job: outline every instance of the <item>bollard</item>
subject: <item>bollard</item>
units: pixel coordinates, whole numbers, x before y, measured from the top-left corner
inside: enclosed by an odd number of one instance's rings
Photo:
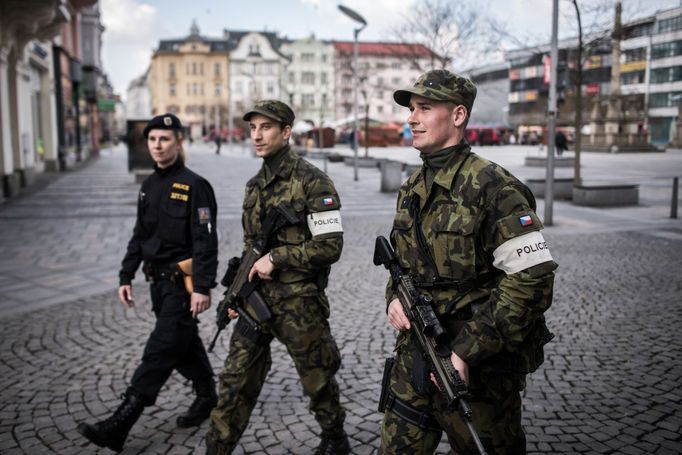
[[[402,163],[388,160],[380,162],[381,176],[381,192],[394,192],[398,190],[402,183]]]
[[[678,202],[679,177],[674,177],[673,180],[672,198],[671,205],[671,211],[670,218],[674,219],[678,218],[677,214]]]

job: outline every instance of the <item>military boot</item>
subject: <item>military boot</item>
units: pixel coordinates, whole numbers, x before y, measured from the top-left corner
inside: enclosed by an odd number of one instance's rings
[[[187,412],[177,417],[176,423],[178,427],[185,428],[198,426],[209,417],[211,411],[217,404],[217,396],[214,382],[212,377],[194,382],[194,389],[197,396],[189,408]]]
[[[315,455],[345,455],[350,454],[351,450],[347,434],[344,432],[335,435],[331,435],[323,433],[322,435],[320,444],[315,451]]]
[[[124,400],[111,417],[99,422],[92,424],[80,423],[76,430],[91,442],[101,447],[106,447],[118,452],[122,450],[129,431],[140,416],[144,408],[142,400],[130,393],[126,393],[120,397]]]

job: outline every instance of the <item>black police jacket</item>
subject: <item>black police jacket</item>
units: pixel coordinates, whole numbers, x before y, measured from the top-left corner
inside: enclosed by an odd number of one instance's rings
[[[215,286],[217,263],[217,244],[216,223],[217,207],[214,192],[208,181],[193,172],[179,158],[174,164],[164,170],[154,166],[154,172],[143,182],[139,193],[136,223],[119,274],[120,285],[130,284],[141,262],[159,266],[171,266],[180,261],[191,257],[193,262],[194,291],[208,296],[209,289]]]

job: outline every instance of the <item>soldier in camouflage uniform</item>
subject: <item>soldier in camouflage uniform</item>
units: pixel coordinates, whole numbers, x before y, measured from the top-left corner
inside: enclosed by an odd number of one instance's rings
[[[540,231],[543,227],[535,212],[535,200],[529,189],[503,168],[474,154],[463,138],[477,90],[471,81],[446,70],[433,70],[422,75],[412,87],[394,92],[395,101],[411,110],[408,120],[414,139],[413,146],[420,151],[424,164],[400,188],[391,236],[401,267],[414,278],[418,292],[431,296],[437,313],[450,337],[451,361],[469,387],[469,402],[473,411],[473,424],[490,454],[525,454],[525,437],[521,423],[521,392],[525,386],[525,377],[543,362],[543,345],[551,339],[543,314],[551,304],[555,264]],[[457,409],[447,409],[430,377],[430,372],[409,331],[410,324],[389,281],[386,298],[389,323],[400,332],[396,344],[397,361],[389,376],[389,396],[381,431],[381,454],[421,454],[434,452],[444,430],[454,451],[459,454],[477,453],[476,447]]]
[[[285,104],[279,101],[267,100],[259,102],[243,116],[249,124],[257,155],[265,159],[262,168],[246,185],[242,220],[244,232],[245,250],[251,247],[261,230],[263,220],[271,208],[281,203],[289,203],[300,219],[298,224],[285,227],[276,232],[270,251],[255,263],[249,274],[249,280],[257,275],[261,279],[258,286],[274,317],[262,326],[262,331],[248,330],[248,324],[240,318],[232,335],[229,351],[219,383],[219,401],[211,416],[211,427],[206,439],[208,454],[228,454],[233,450],[245,428],[271,365],[270,342],[274,337],[285,345],[295,364],[305,394],[310,400],[310,407],[322,429],[322,439],[316,454],[346,454],[350,452],[349,442],[343,427],[345,412],[339,401],[339,387],[334,377],[340,366],[340,354],[329,327],[329,303],[324,292],[331,265],[339,259],[343,244],[339,197],[333,184],[327,175],[296,155],[288,145],[295,113]],[[231,312],[229,317],[236,317],[237,313]]]

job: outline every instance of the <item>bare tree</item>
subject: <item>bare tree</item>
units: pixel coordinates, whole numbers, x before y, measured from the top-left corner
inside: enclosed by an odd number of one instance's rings
[[[468,68],[476,65],[471,64],[483,55],[499,50],[498,43],[489,32],[495,24],[479,3],[466,0],[455,2],[447,0],[416,0],[409,13],[402,15],[403,21],[390,30],[392,40],[397,39],[408,46],[425,46],[431,51],[428,68],[424,67],[423,53],[418,52],[417,47],[410,57],[408,52],[407,57],[416,69],[423,71],[433,68],[444,68],[452,64],[458,68]]]

